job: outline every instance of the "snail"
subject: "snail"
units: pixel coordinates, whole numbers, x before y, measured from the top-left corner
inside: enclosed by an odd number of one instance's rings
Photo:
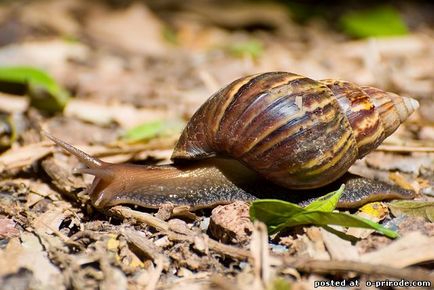
[[[369,86],[359,86],[351,82],[327,79],[318,81],[297,74],[285,72],[269,72],[244,77],[234,81],[211,96],[194,114],[179,138],[172,155],[173,165],[145,166],[130,164],[113,164],[104,162],[47,133],[47,137],[77,157],[88,168],[80,168],[78,172],[96,176],[89,190],[92,204],[97,208],[105,208],[120,204],[130,204],[156,209],[163,204],[186,205],[193,209],[208,207],[237,200],[251,200],[258,197],[270,197],[274,194],[289,196],[298,196],[308,190],[326,186],[342,177],[353,163],[373,150],[418,108],[418,102],[412,98],[404,97]],[[414,193],[388,184],[359,177],[346,177],[346,187],[338,207],[355,207],[369,201],[398,198],[412,198]]]

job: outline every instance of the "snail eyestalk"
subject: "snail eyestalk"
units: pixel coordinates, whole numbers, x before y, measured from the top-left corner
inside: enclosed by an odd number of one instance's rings
[[[104,163],[104,162],[95,157],[94,157],[75,147],[69,144],[64,141],[57,138],[45,131],[41,131],[41,133],[52,141],[56,144],[64,149],[71,154],[75,156],[83,163],[90,168],[96,168],[101,167]]]

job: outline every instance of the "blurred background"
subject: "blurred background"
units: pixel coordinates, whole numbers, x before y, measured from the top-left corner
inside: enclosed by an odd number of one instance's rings
[[[316,79],[329,78],[343,79],[366,85],[372,85],[404,95],[416,97],[421,103],[421,109],[411,120],[419,122],[411,137],[433,143],[434,106],[433,102],[434,18],[434,4],[430,1],[194,1],[134,1],[112,0],[102,1],[59,0],[19,1],[0,1],[0,109],[3,115],[3,147],[7,148],[17,140],[23,144],[35,138],[25,136],[30,123],[41,122],[61,137],[83,143],[109,143],[124,138],[133,142],[147,140],[158,134],[163,135],[180,129],[192,114],[212,93],[233,80],[249,74],[267,71],[290,71]],[[40,79],[49,78],[48,84]]]
[[[424,1],[252,1],[160,0],[156,1],[86,0],[0,0],[0,289],[25,289],[33,286],[39,289],[125,289],[127,284],[133,289],[155,289],[148,285],[149,280],[165,282],[159,289],[169,289],[170,283],[180,278],[197,283],[196,287],[180,285],[177,289],[200,289],[198,285],[217,273],[226,278],[209,280],[224,289],[259,289],[252,286],[266,271],[258,270],[258,263],[233,262],[208,250],[208,238],[195,240],[193,244],[169,241],[165,235],[143,224],[120,223],[91,210],[85,188],[92,182],[93,176],[71,175],[72,169],[79,166],[78,161],[57,148],[39,133],[41,128],[91,154],[112,162],[167,163],[180,132],[196,109],[213,93],[233,80],[251,74],[269,71],[289,71],[315,79],[332,78],[373,86],[418,99],[421,107],[402,126],[377,149],[351,167],[350,172],[392,183],[417,192],[422,200],[433,200],[434,188],[434,1]],[[313,231],[311,236],[298,229],[270,245],[276,253],[315,258],[329,257],[321,240],[326,236]],[[401,234],[417,230],[430,237],[434,236],[432,201],[423,207],[408,203],[408,216],[387,221],[387,228],[398,229]],[[432,250],[432,240],[420,234],[400,245],[402,258],[432,270],[432,255],[413,256],[414,248]],[[368,231],[369,238],[358,241],[357,246],[329,239],[341,256],[378,249],[392,241]],[[295,289],[312,289],[313,281],[323,280],[322,276],[297,273],[292,262],[279,275],[294,280]],[[210,225],[209,210],[199,220],[189,224],[179,220],[170,225],[204,234]],[[139,241],[146,237],[145,250],[135,251],[123,231],[136,228]],[[387,259],[376,259],[401,267],[399,255],[394,247]],[[160,253],[172,258],[161,273],[159,258]],[[227,276],[240,274],[238,287]],[[387,216],[387,207],[378,208],[382,220]],[[275,286],[266,289],[287,289],[282,280]],[[300,279],[307,283],[305,288],[296,287]],[[244,235],[250,231],[240,228]]]

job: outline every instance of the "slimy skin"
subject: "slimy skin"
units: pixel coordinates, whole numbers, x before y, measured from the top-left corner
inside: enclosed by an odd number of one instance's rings
[[[238,200],[251,201],[257,198],[276,198],[289,200],[304,205],[316,197],[313,193],[319,194],[337,189],[339,185],[325,187],[322,191],[315,190],[303,191],[291,190],[274,184],[262,178],[242,164],[234,160],[228,159],[212,158],[180,165],[145,166],[130,164],[111,164],[100,160],[47,133],[44,133],[47,137],[80,160],[87,168],[79,169],[78,172],[96,176],[88,191],[92,205],[97,208],[108,208],[119,204],[132,205],[148,208],[158,208],[164,205],[185,206],[192,210],[230,203]],[[353,208],[358,207],[368,202],[395,199],[410,199],[414,197],[414,192],[402,189],[398,187],[356,176],[347,176],[342,181],[347,185],[338,204],[338,208]]]
[[[339,203],[340,207],[356,207],[370,201],[400,198],[412,198],[415,193],[382,183],[348,175],[347,171],[354,162],[374,150],[406,120],[419,106],[416,100],[378,89],[338,80],[316,80],[289,72],[268,72],[241,78],[232,82],[211,96],[194,114],[179,138],[172,155],[173,164],[162,166],[141,166],[129,164],[110,164],[93,157],[58,139],[47,134],[48,138],[74,155],[88,167],[79,171],[96,176],[89,191],[92,204],[99,209],[120,204],[131,204],[146,207],[157,208],[164,204],[188,206],[193,209],[208,207],[237,200],[252,200],[256,198],[272,198],[309,200],[310,194],[328,186],[330,192],[340,187],[332,184],[343,179],[346,188]]]

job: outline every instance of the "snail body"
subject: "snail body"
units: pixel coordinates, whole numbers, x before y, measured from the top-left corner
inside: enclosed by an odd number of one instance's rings
[[[322,187],[340,178],[356,160],[363,157],[374,149],[402,123],[418,106],[417,101],[371,87],[359,86],[346,81],[326,80],[316,81],[300,75],[284,72],[269,72],[246,77],[236,80],[213,95],[195,113],[180,136],[172,155],[173,165],[149,167],[125,164],[109,164],[92,157],[64,142],[51,136],[49,138],[79,158],[88,167],[80,172],[96,175],[90,191],[92,203],[97,207],[105,207],[123,203],[135,204],[147,207],[155,207],[164,203],[184,204],[199,207],[241,199],[248,200],[259,190],[290,191],[287,189],[306,189]],[[376,193],[391,192],[393,197],[408,197],[403,193],[381,187]],[[353,196],[355,190],[350,188],[349,198],[361,200]],[[364,197],[369,199],[372,192]],[[265,189],[260,184],[268,184]],[[221,159],[228,158],[236,161]]]

